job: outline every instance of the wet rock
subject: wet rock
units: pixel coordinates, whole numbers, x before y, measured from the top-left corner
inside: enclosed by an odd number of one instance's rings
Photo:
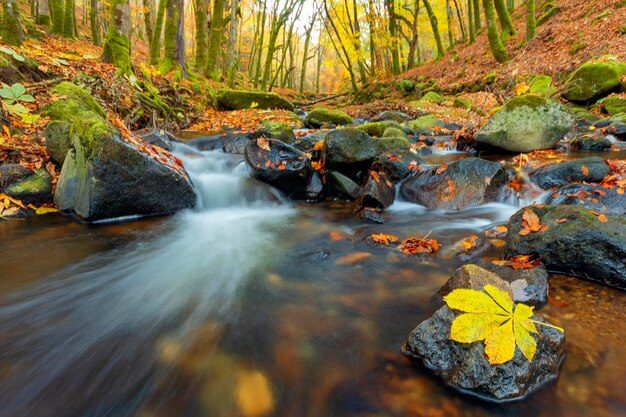
[[[245,149],[245,160],[253,177],[278,189],[293,199],[308,199],[312,190],[309,188],[314,172],[310,160],[304,153],[289,145],[273,139],[268,139],[269,150],[260,148],[256,140],[249,142]]]
[[[158,129],[147,133],[142,134],[140,137],[147,143],[151,145],[157,146],[168,151],[172,151],[173,148],[172,143],[180,142],[175,136],[168,132],[162,129]]]
[[[610,140],[606,137],[587,137],[583,136],[575,139],[571,143],[571,147],[574,149],[586,151],[604,151],[611,148],[612,144]]]
[[[305,197],[307,201],[318,201],[322,196],[324,189],[324,185],[320,176],[316,171],[312,175],[308,185],[306,191]]]
[[[395,188],[392,182],[387,178],[386,174],[373,171],[371,171],[369,176],[363,187],[361,189],[356,202],[356,207],[359,209],[366,207],[377,209],[385,209],[393,204],[395,197]]]
[[[364,208],[357,213],[357,218],[364,222],[376,224],[384,224],[384,219],[380,213],[374,209],[368,208]]]
[[[122,140],[116,129],[96,113],[88,112],[75,119],[71,128],[71,146],[64,163],[54,196],[54,200],[60,210],[72,212],[85,221],[90,222],[127,216],[144,216],[168,214],[182,209],[194,207],[196,201],[194,189],[188,177],[142,153]]]
[[[243,110],[252,108],[265,109],[282,109],[290,111],[294,110],[293,105],[285,99],[274,93],[257,92],[236,90],[220,90],[217,96],[217,102],[220,109],[227,110]]]
[[[341,111],[322,108],[315,108],[305,117],[304,122],[305,126],[314,129],[318,129],[325,125],[340,126],[353,124],[354,120],[347,114]]]
[[[601,182],[606,176],[610,174],[610,169],[603,159],[598,157],[591,157],[582,159],[551,164],[541,168],[534,172],[531,176],[532,181],[537,185],[543,189],[548,189],[563,186],[573,182]]]
[[[539,334],[534,336],[537,340],[537,350],[532,362],[529,362],[517,347],[513,360],[501,365],[490,365],[486,358],[483,342],[465,344],[450,340],[450,326],[458,314],[444,305],[434,315],[417,326],[409,336],[402,348],[404,354],[422,361],[425,366],[441,377],[446,384],[463,392],[493,401],[508,401],[523,398],[547,382],[557,378],[560,365],[564,356],[564,335],[557,330],[544,326],[537,326]],[[539,317],[533,315],[533,320],[542,321]]]
[[[230,135],[211,135],[207,136],[203,136],[197,137],[186,142],[187,145],[196,149],[200,151],[213,151],[222,148],[226,139],[230,138]]]
[[[304,152],[308,152],[312,150],[318,142],[325,140],[326,133],[318,133],[298,138],[288,144]]]
[[[15,164],[4,164],[0,166],[0,192],[4,193],[4,189],[18,182],[23,180],[29,176],[32,175],[32,171],[19,165]]]
[[[376,117],[372,119],[372,122],[387,121],[392,121],[398,123],[398,124],[406,122],[412,119],[411,116],[401,112],[395,111],[383,111]]]
[[[393,137],[383,137],[378,140],[378,146],[379,152],[408,152],[411,148],[411,144],[407,138],[403,136],[397,136]]]
[[[224,140],[222,145],[222,149],[225,153],[234,154],[243,154],[247,145],[251,140],[250,136],[245,134],[237,134],[233,135],[230,135]]]
[[[612,92],[620,89],[621,79],[626,73],[626,63],[618,61],[607,56],[587,63],[578,68],[566,82],[564,87],[565,91],[563,95],[567,100],[577,102],[587,103],[595,101],[607,95]]]
[[[382,137],[384,138],[391,137],[400,137],[407,138],[408,140],[408,135],[402,130],[397,128],[391,127],[388,128],[384,130]]]
[[[41,168],[34,173],[30,171],[28,175],[3,188],[2,192],[12,197],[21,201],[25,204],[30,204],[39,205],[45,203],[50,203],[52,200],[52,178],[45,168]],[[22,174],[14,169],[6,171],[7,174]],[[14,181],[19,176],[13,176]]]
[[[418,173],[401,184],[400,193],[405,200],[431,208],[440,208],[454,210],[460,210],[465,208],[477,206],[484,203],[497,200],[500,188],[509,180],[507,172],[500,164],[476,158],[467,158],[449,164],[447,168],[439,166]]]
[[[256,133],[255,137],[262,136],[269,138],[276,139],[285,143],[292,143],[295,139],[295,135],[292,127],[286,124],[278,122],[265,121],[261,130]]]
[[[70,130],[71,124],[65,121],[55,120],[48,123],[44,132],[44,136],[46,141],[45,145],[51,160],[59,166],[62,166],[64,160],[70,147]]]
[[[372,165],[372,169],[379,172],[385,172],[389,177],[392,182],[397,183],[408,177],[411,173],[417,171],[419,166],[423,163],[422,160],[415,155],[409,152],[382,152],[375,156]]]
[[[588,184],[569,184],[557,190],[550,195],[545,203],[552,206],[569,205],[580,206],[595,211],[603,213],[622,214],[626,214],[626,195],[617,193],[616,189],[610,189],[599,186]]]
[[[369,165],[378,152],[379,143],[377,139],[372,138],[364,132],[357,129],[348,128],[334,130],[328,133],[325,139],[324,151],[326,158],[326,165],[330,168],[336,168],[341,171],[342,166],[357,164],[362,164]]]
[[[608,133],[614,136],[619,140],[622,141],[626,141],[626,123],[618,122],[617,122],[612,124],[612,125],[608,127],[607,132]]]
[[[361,187],[355,182],[350,178],[336,171],[328,171],[328,177],[330,186],[333,193],[331,194],[341,197],[347,197],[353,200],[357,198],[359,194]]]
[[[482,291],[486,285],[491,285],[505,292],[513,299],[514,294],[509,284],[496,274],[478,266],[479,265],[469,264],[461,267],[455,271],[451,277],[438,292],[440,296],[444,297],[453,291],[462,288]]]
[[[496,274],[503,280],[509,283],[513,296],[514,301],[538,307],[543,306],[548,300],[549,285],[548,284],[548,273],[544,268],[538,267],[527,269],[514,269],[508,266],[498,265],[488,262],[480,265],[487,270]]]
[[[501,148],[511,152],[528,152],[536,150],[552,149],[566,134],[574,125],[574,119],[559,103],[537,96],[530,95],[513,98],[503,108],[496,112],[476,134],[475,139],[479,145]]]
[[[418,118],[408,123],[408,126],[412,131],[415,135],[426,135],[445,130],[459,130],[461,127],[455,124],[447,123],[435,117],[430,115],[426,115]]]
[[[588,279],[626,290],[626,217],[607,213],[605,222],[587,208],[572,206],[547,206],[529,208],[537,214],[542,225],[548,226],[548,230],[523,236],[518,233],[522,230],[523,209],[510,218],[504,256],[510,257],[534,254],[538,255],[549,270]]]

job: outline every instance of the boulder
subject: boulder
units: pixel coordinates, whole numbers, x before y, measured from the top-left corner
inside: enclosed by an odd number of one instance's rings
[[[327,173],[330,187],[334,194],[340,197],[347,197],[354,200],[358,197],[361,187],[355,182],[350,178],[336,171],[329,170]]]
[[[538,216],[542,225],[549,226],[544,232],[531,233],[525,236],[519,235],[522,228],[524,208],[515,214],[509,221],[508,232],[504,255],[510,257],[534,254],[538,255],[549,270],[588,279],[626,290],[626,216],[611,214],[606,214],[604,220],[586,208],[574,206],[546,206],[528,208]]]
[[[218,92],[217,99],[218,107],[223,110],[243,110],[252,108],[263,109],[282,109],[294,112],[294,106],[286,99],[274,93],[246,91],[236,90],[229,90],[225,89]]]
[[[61,120],[52,120],[46,127],[44,133],[45,141],[45,145],[51,160],[59,166],[62,166],[70,146],[70,130],[71,124]]]
[[[611,173],[610,169],[604,160],[599,157],[591,157],[582,159],[568,161],[547,165],[534,172],[531,176],[531,180],[542,189],[548,189],[563,186],[573,182],[600,182]]]
[[[626,73],[626,63],[618,61],[612,57],[606,56],[594,61],[589,62],[583,65],[576,70],[565,83],[563,96],[570,101],[587,103],[595,101],[611,93],[620,89],[620,80]]]
[[[331,169],[337,167],[354,164],[369,164],[379,151],[379,140],[372,138],[367,134],[360,130],[352,128],[343,128],[331,131],[326,136],[323,151],[326,158],[326,165]]]
[[[617,122],[608,127],[607,132],[608,133],[616,137],[618,140],[622,141],[626,141],[626,122],[622,123],[623,122]]]
[[[558,103],[535,95],[528,95],[514,98],[492,116],[487,122],[475,135],[475,139],[479,145],[483,145],[500,148],[512,152],[530,152],[536,150],[552,149],[562,139],[574,125],[574,118]]]
[[[407,138],[402,136],[397,136],[395,137],[384,137],[378,140],[378,145],[379,153],[386,152],[408,152],[411,148],[411,144]]]
[[[268,138],[276,139],[282,142],[287,143],[292,143],[295,139],[295,135],[292,127],[286,124],[278,122],[268,121],[263,122],[263,127],[258,133]]]
[[[8,187],[14,184],[23,180],[33,174],[32,171],[17,164],[2,164],[0,167],[0,193],[4,193],[4,190]]]
[[[398,124],[406,122],[413,118],[405,113],[400,112],[396,111],[383,111],[376,117],[371,120],[372,122],[387,121],[392,121],[398,123]]]
[[[157,129],[141,134],[140,138],[150,145],[156,146],[160,148],[171,152],[173,148],[172,143],[180,142],[177,138],[170,133],[162,129]]]
[[[461,129],[459,125],[447,123],[431,115],[427,115],[418,118],[408,123],[408,127],[412,130],[413,133],[417,135],[426,134],[430,134],[434,132],[445,130],[449,131],[452,130],[456,130]]]
[[[530,363],[517,347],[513,360],[501,365],[490,365],[486,357],[483,341],[467,344],[450,340],[450,328],[454,320],[459,314],[443,305],[434,315],[417,326],[411,333],[402,347],[403,354],[422,361],[425,366],[441,377],[444,383],[462,392],[493,401],[509,401],[523,398],[546,383],[558,377],[559,367],[565,354],[563,333],[550,327],[537,325],[538,334],[533,336],[537,341],[537,350],[533,359]],[[542,321],[538,316],[532,316],[533,320]]]
[[[549,97],[555,94],[556,90],[553,80],[550,76],[544,75],[539,75],[534,77],[529,86],[529,93],[534,95],[538,95],[542,97]]]
[[[316,187],[312,182],[312,177],[315,172],[307,155],[292,146],[273,139],[268,139],[269,151],[260,147],[257,139],[250,141],[245,148],[245,160],[253,177],[278,189],[290,198],[300,200],[307,200]]]
[[[51,89],[52,93],[60,98],[42,109],[42,115],[49,117],[53,121],[63,121],[71,124],[75,119],[81,116],[86,112],[92,112],[103,118],[107,116],[104,110],[91,95],[88,91],[70,82],[62,82]]]
[[[338,110],[333,110],[321,107],[311,110],[306,116],[304,120],[305,126],[314,129],[318,129],[325,125],[340,126],[353,124],[354,120],[347,114]]]
[[[358,197],[356,201],[357,210],[367,207],[377,209],[385,209],[392,205],[395,199],[395,188],[393,184],[384,173],[378,173],[374,171],[370,171],[369,177],[361,189]]]
[[[382,152],[377,154],[372,163],[372,169],[379,172],[385,172],[389,177],[392,182],[397,183],[403,180],[413,172],[417,171],[419,166],[422,165],[422,160],[415,155],[409,152]]]
[[[226,153],[233,154],[243,154],[247,145],[251,140],[250,136],[246,134],[238,133],[240,134],[228,135],[223,142],[222,146],[222,150]]]
[[[499,265],[489,262],[480,265],[487,270],[495,274],[503,280],[510,284],[510,288],[512,292],[512,298],[515,302],[519,302],[538,307],[542,306],[547,303],[549,291],[548,278],[548,272],[542,267],[535,267],[527,269],[514,269],[509,266],[503,265]]]
[[[622,95],[620,96],[616,95],[612,95],[604,99],[603,104],[605,110],[610,116],[616,115],[622,113],[626,113],[626,96]]]
[[[39,205],[44,203],[48,203],[52,201],[52,178],[45,168],[41,168],[34,173],[29,171],[29,175],[22,178],[3,188],[2,192],[12,197],[21,201],[25,204],[30,204]]]
[[[571,141],[571,148],[584,151],[604,151],[610,149],[612,146],[612,144],[608,137],[593,137],[583,136],[575,139]]]
[[[552,206],[569,205],[579,206],[602,213],[608,213],[626,215],[626,194],[619,194],[616,189],[611,189],[589,184],[569,184],[553,192],[547,199],[545,203]]]
[[[442,96],[432,91],[430,91],[425,94],[421,99],[422,101],[426,101],[435,103],[439,104],[443,103],[444,99]]]
[[[364,124],[357,127],[357,129],[361,130],[373,137],[379,138],[383,137],[385,131],[390,128],[394,128],[402,131],[402,127],[397,123],[393,121],[382,121],[378,122],[373,122]]]
[[[442,298],[457,289],[469,289],[482,291],[486,285],[491,285],[507,293],[513,299],[514,295],[510,285],[496,274],[478,266],[473,264],[468,264],[457,269],[449,279],[440,289],[438,293]]]
[[[452,210],[459,210],[498,200],[500,188],[509,181],[508,173],[500,164],[476,158],[468,158],[450,163],[447,168],[439,166],[418,173],[404,182],[400,188],[400,194],[407,201],[419,204],[429,208],[440,208]]]
[[[100,115],[93,112],[87,112],[76,118],[70,130],[71,144],[63,166],[54,196],[54,200],[60,210],[73,212],[81,219],[87,222],[93,222],[131,216],[148,216],[168,214],[182,209],[194,207],[196,201],[194,189],[184,169],[180,172],[155,160],[122,140],[116,129],[105,121]]]
[[[400,137],[407,138],[408,140],[408,135],[401,129],[393,127],[390,127],[384,130],[382,137],[384,138],[389,137]]]

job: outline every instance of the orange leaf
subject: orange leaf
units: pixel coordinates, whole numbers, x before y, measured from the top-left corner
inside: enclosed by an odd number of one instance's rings
[[[401,251],[406,254],[431,253],[436,253],[439,248],[438,242],[435,240],[430,240],[414,238],[408,238],[399,245],[397,249]]]
[[[508,231],[508,227],[503,225],[501,225],[496,227],[496,231],[500,233],[506,233]]]
[[[439,175],[440,175],[449,168],[447,164],[443,164],[436,170],[436,174]]]
[[[618,188],[616,192],[618,193],[616,194],[623,195],[624,195],[625,192],[623,188]]]
[[[389,245],[398,241],[399,240],[398,238],[394,236],[381,233],[379,234],[371,234],[371,239],[376,243],[385,245]]]
[[[353,265],[373,256],[371,253],[363,252],[357,252],[359,253],[354,253],[337,259],[336,264],[339,265]]]
[[[340,233],[336,231],[331,231],[330,234],[329,234],[332,241],[336,241],[343,240],[344,238],[344,236]]]
[[[261,149],[268,151],[268,152],[271,151],[270,147],[269,142],[266,138],[262,137],[261,137],[257,139],[257,146]]]
[[[583,175],[588,176],[589,174],[589,170],[584,164],[581,168]]]
[[[603,223],[607,223],[608,221],[608,220],[605,214],[602,214],[598,215],[598,220]]]
[[[555,222],[558,224],[562,224],[566,222],[568,220],[565,218],[560,218],[562,219],[557,219]]]

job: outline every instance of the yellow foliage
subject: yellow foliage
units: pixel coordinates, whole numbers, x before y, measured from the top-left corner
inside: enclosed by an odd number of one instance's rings
[[[240,371],[236,389],[236,396],[237,405],[241,413],[245,417],[258,417],[266,415],[270,413],[274,410],[275,404],[269,381],[260,371]]]

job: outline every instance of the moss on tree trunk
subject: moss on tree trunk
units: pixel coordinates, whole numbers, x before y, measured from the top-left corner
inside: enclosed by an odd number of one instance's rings
[[[223,30],[228,20],[224,16],[224,12],[225,8],[223,0],[214,0],[210,35],[207,60],[207,69],[206,67],[207,76],[212,79],[217,79],[219,76],[218,65],[217,67],[220,49],[222,45],[223,34]]]
[[[64,0],[50,0],[49,4],[50,8],[50,12],[52,20],[53,25],[51,31],[54,34],[62,34],[63,30],[64,18]]]
[[[182,37],[182,31],[183,9],[182,0],[167,0],[167,4],[166,8],[167,14],[164,33],[164,57],[159,66],[160,73],[165,74],[174,71],[184,76],[184,47]]]
[[[159,0],[155,25],[153,34],[153,38],[150,47],[150,61],[152,65],[156,65],[159,63],[161,46],[161,40],[163,29],[163,25],[165,13],[167,2],[167,0]]]
[[[195,66],[198,71],[204,71],[207,65],[208,34],[208,0],[195,0],[196,42]]]
[[[439,30],[438,21],[430,4],[429,0],[422,0],[425,7],[431,24],[437,47],[437,60],[444,56],[444,48],[442,43],[440,34]]]
[[[13,45],[21,45],[23,38],[23,34],[20,22],[20,15],[17,0],[3,0],[3,6],[2,19],[0,33],[4,42]]]
[[[487,26],[487,32],[490,48],[496,60],[501,63],[505,62],[509,60],[509,54],[504,45],[498,33],[495,18],[495,13],[493,0],[483,0],[483,4]]]
[[[533,39],[536,35],[536,30],[535,7],[535,0],[526,0],[526,4],[527,8],[526,13],[526,40],[529,41]]]
[[[502,31],[501,37],[502,41],[506,41],[509,37],[515,34],[515,30],[512,22],[511,17],[506,4],[504,0],[494,0],[495,7],[498,17]]]
[[[109,27],[103,49],[103,55],[105,60],[115,65],[120,73],[127,74],[132,73],[130,55],[130,5],[129,0],[111,0],[110,17]]]
[[[75,14],[75,0],[65,0],[65,6],[63,18],[63,36],[67,38],[72,38],[76,35],[75,30],[76,21]]]

